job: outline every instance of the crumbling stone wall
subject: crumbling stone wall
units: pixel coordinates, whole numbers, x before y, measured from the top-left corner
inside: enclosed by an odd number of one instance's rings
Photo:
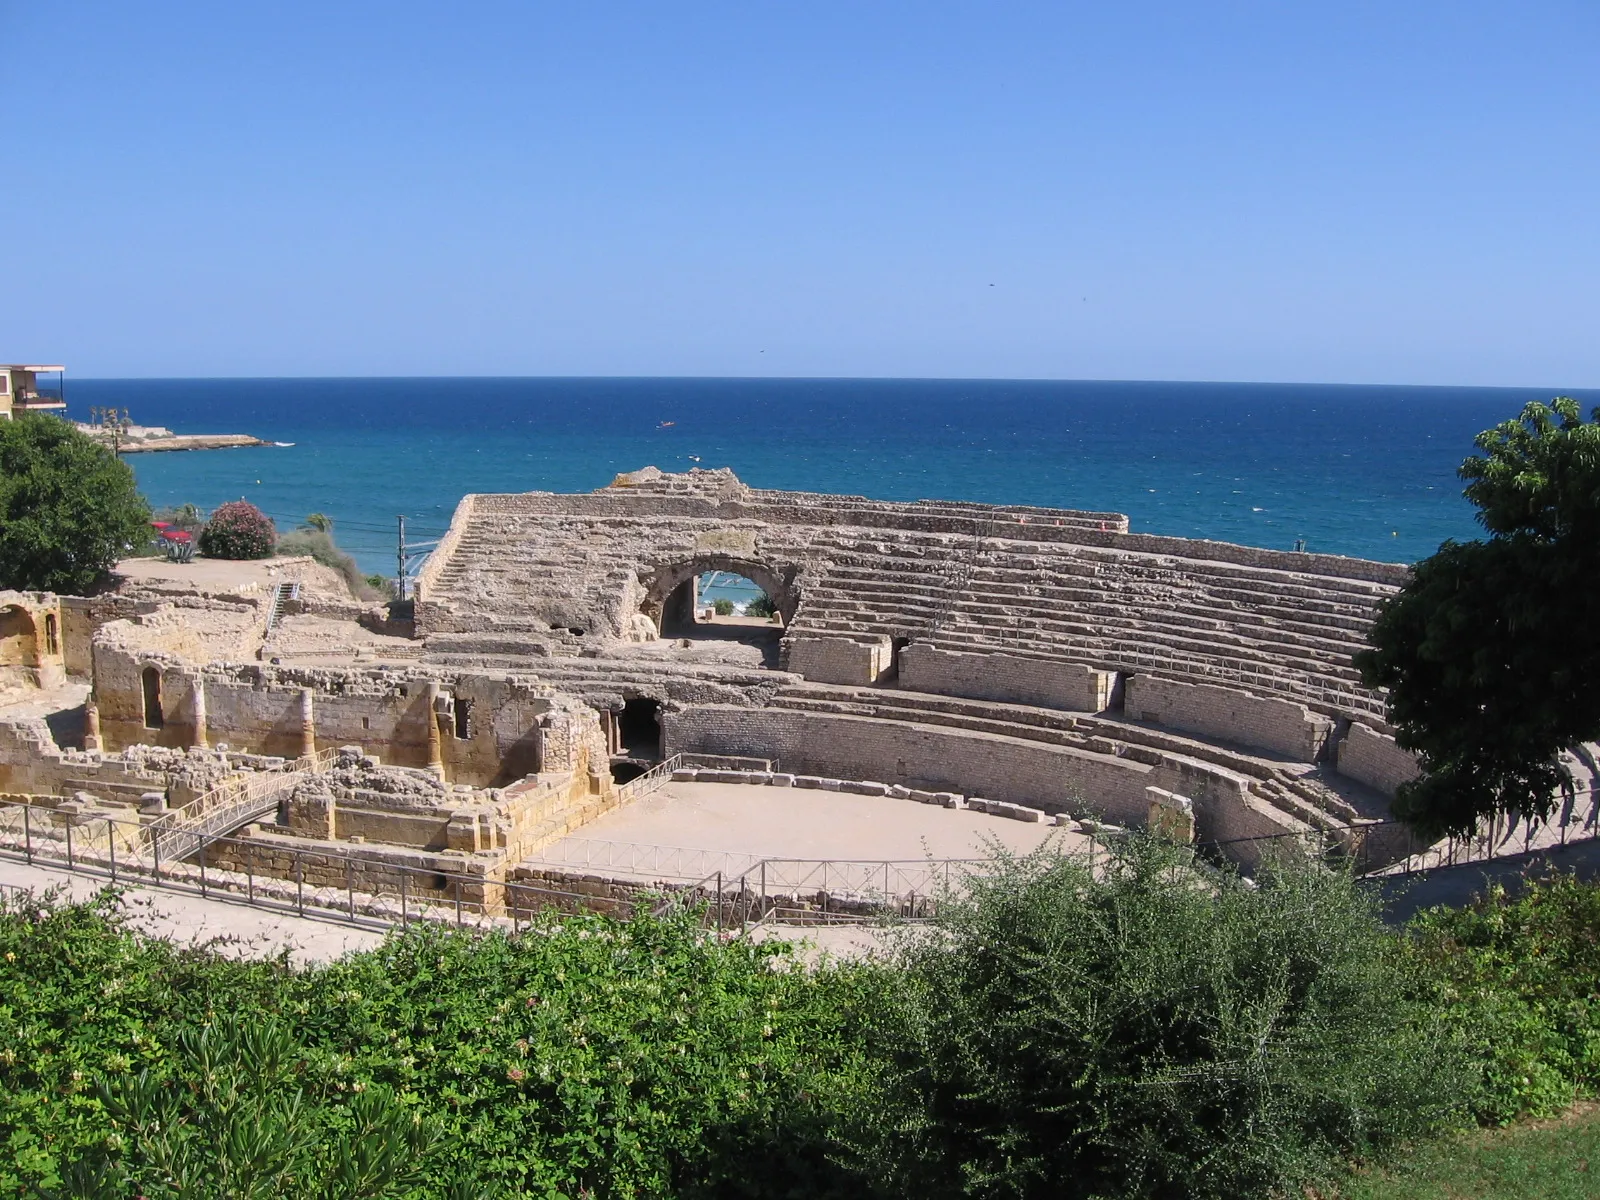
[[[37,592],[0,591],[0,693],[9,689],[35,689],[55,687],[64,680],[66,672],[60,598],[53,593]]]

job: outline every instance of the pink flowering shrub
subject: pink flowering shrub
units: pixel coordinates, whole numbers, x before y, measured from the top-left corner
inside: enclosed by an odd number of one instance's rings
[[[271,519],[246,500],[224,503],[214,511],[200,534],[199,549],[205,557],[238,560],[267,558],[274,554],[277,541],[276,529]]]

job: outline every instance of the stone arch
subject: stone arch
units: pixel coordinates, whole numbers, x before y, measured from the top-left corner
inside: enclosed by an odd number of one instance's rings
[[[704,553],[657,569],[644,583],[645,593],[639,610],[651,619],[659,632],[667,600],[680,587],[694,577],[710,571],[722,571],[742,576],[759,585],[772,599],[787,629],[800,605],[800,590],[797,582],[798,568],[720,553]]]
[[[34,669],[40,666],[37,629],[32,613],[16,604],[0,608],[0,668],[17,668]]]

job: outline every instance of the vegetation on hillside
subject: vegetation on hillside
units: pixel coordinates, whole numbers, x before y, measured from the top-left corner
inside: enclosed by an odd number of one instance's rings
[[[301,528],[284,535],[278,541],[276,551],[279,556],[309,556],[319,563],[338,572],[345,582],[352,596],[358,598],[374,598],[384,590],[374,586],[351,555],[341,549],[334,540],[332,519],[321,513],[311,513]]]
[[[1351,879],[1300,865],[1264,872],[1257,886],[1192,866],[1180,851],[1134,840],[1106,882],[1092,882],[1082,864],[1045,853],[1015,860],[882,961],[802,967],[784,945],[722,940],[690,917],[568,920],[509,937],[416,927],[339,963],[306,971],[184,950],[130,933],[109,898],[79,907],[12,899],[0,922],[0,1195],[117,1196],[694,1197],[1270,1197],[1313,1182],[1326,1196],[1360,1184],[1342,1166],[1453,1122],[1550,1111],[1594,1086],[1600,975],[1595,946],[1597,890],[1558,879],[1462,912],[1430,914],[1404,935],[1384,930]]]
[[[1372,648],[1355,659],[1368,686],[1390,688],[1389,708],[1399,744],[1418,753],[1426,774],[1401,787],[1393,805],[1394,814],[1425,833],[1470,833],[1480,818],[1505,811],[1547,815],[1559,793],[1571,794],[1572,780],[1557,758],[1563,749],[1600,736],[1600,511],[1600,408],[1585,421],[1575,400],[1559,397],[1549,404],[1529,403],[1519,417],[1478,435],[1480,455],[1468,459],[1459,471],[1488,539],[1449,543],[1417,565],[1411,582],[1384,606],[1370,636]]]
[[[106,448],[69,423],[49,415],[32,414],[0,422],[0,588],[84,594],[105,580],[115,562],[149,541],[149,507],[137,491],[132,471]]]

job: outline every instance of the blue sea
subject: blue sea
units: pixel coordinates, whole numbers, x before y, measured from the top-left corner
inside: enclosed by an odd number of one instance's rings
[[[1447,538],[1472,538],[1478,531],[1454,473],[1479,431],[1516,414],[1524,402],[1553,396],[1552,389],[1066,381],[460,378],[68,380],[70,415],[85,420],[90,406],[126,407],[135,422],[185,433],[246,433],[292,445],[240,450],[129,455],[142,489],[156,506],[249,498],[289,529],[315,511],[334,518],[336,538],[370,572],[394,573],[396,515],[406,515],[410,541],[439,536],[464,492],[583,491],[605,486],[616,473],[653,464],[665,470],[726,466],[757,487],[860,494],[885,499],[952,498],[1126,512],[1135,530],[1288,549],[1303,538],[1309,550],[1405,562],[1430,554]],[[1574,392],[1588,407],[1600,403],[1600,391]]]

